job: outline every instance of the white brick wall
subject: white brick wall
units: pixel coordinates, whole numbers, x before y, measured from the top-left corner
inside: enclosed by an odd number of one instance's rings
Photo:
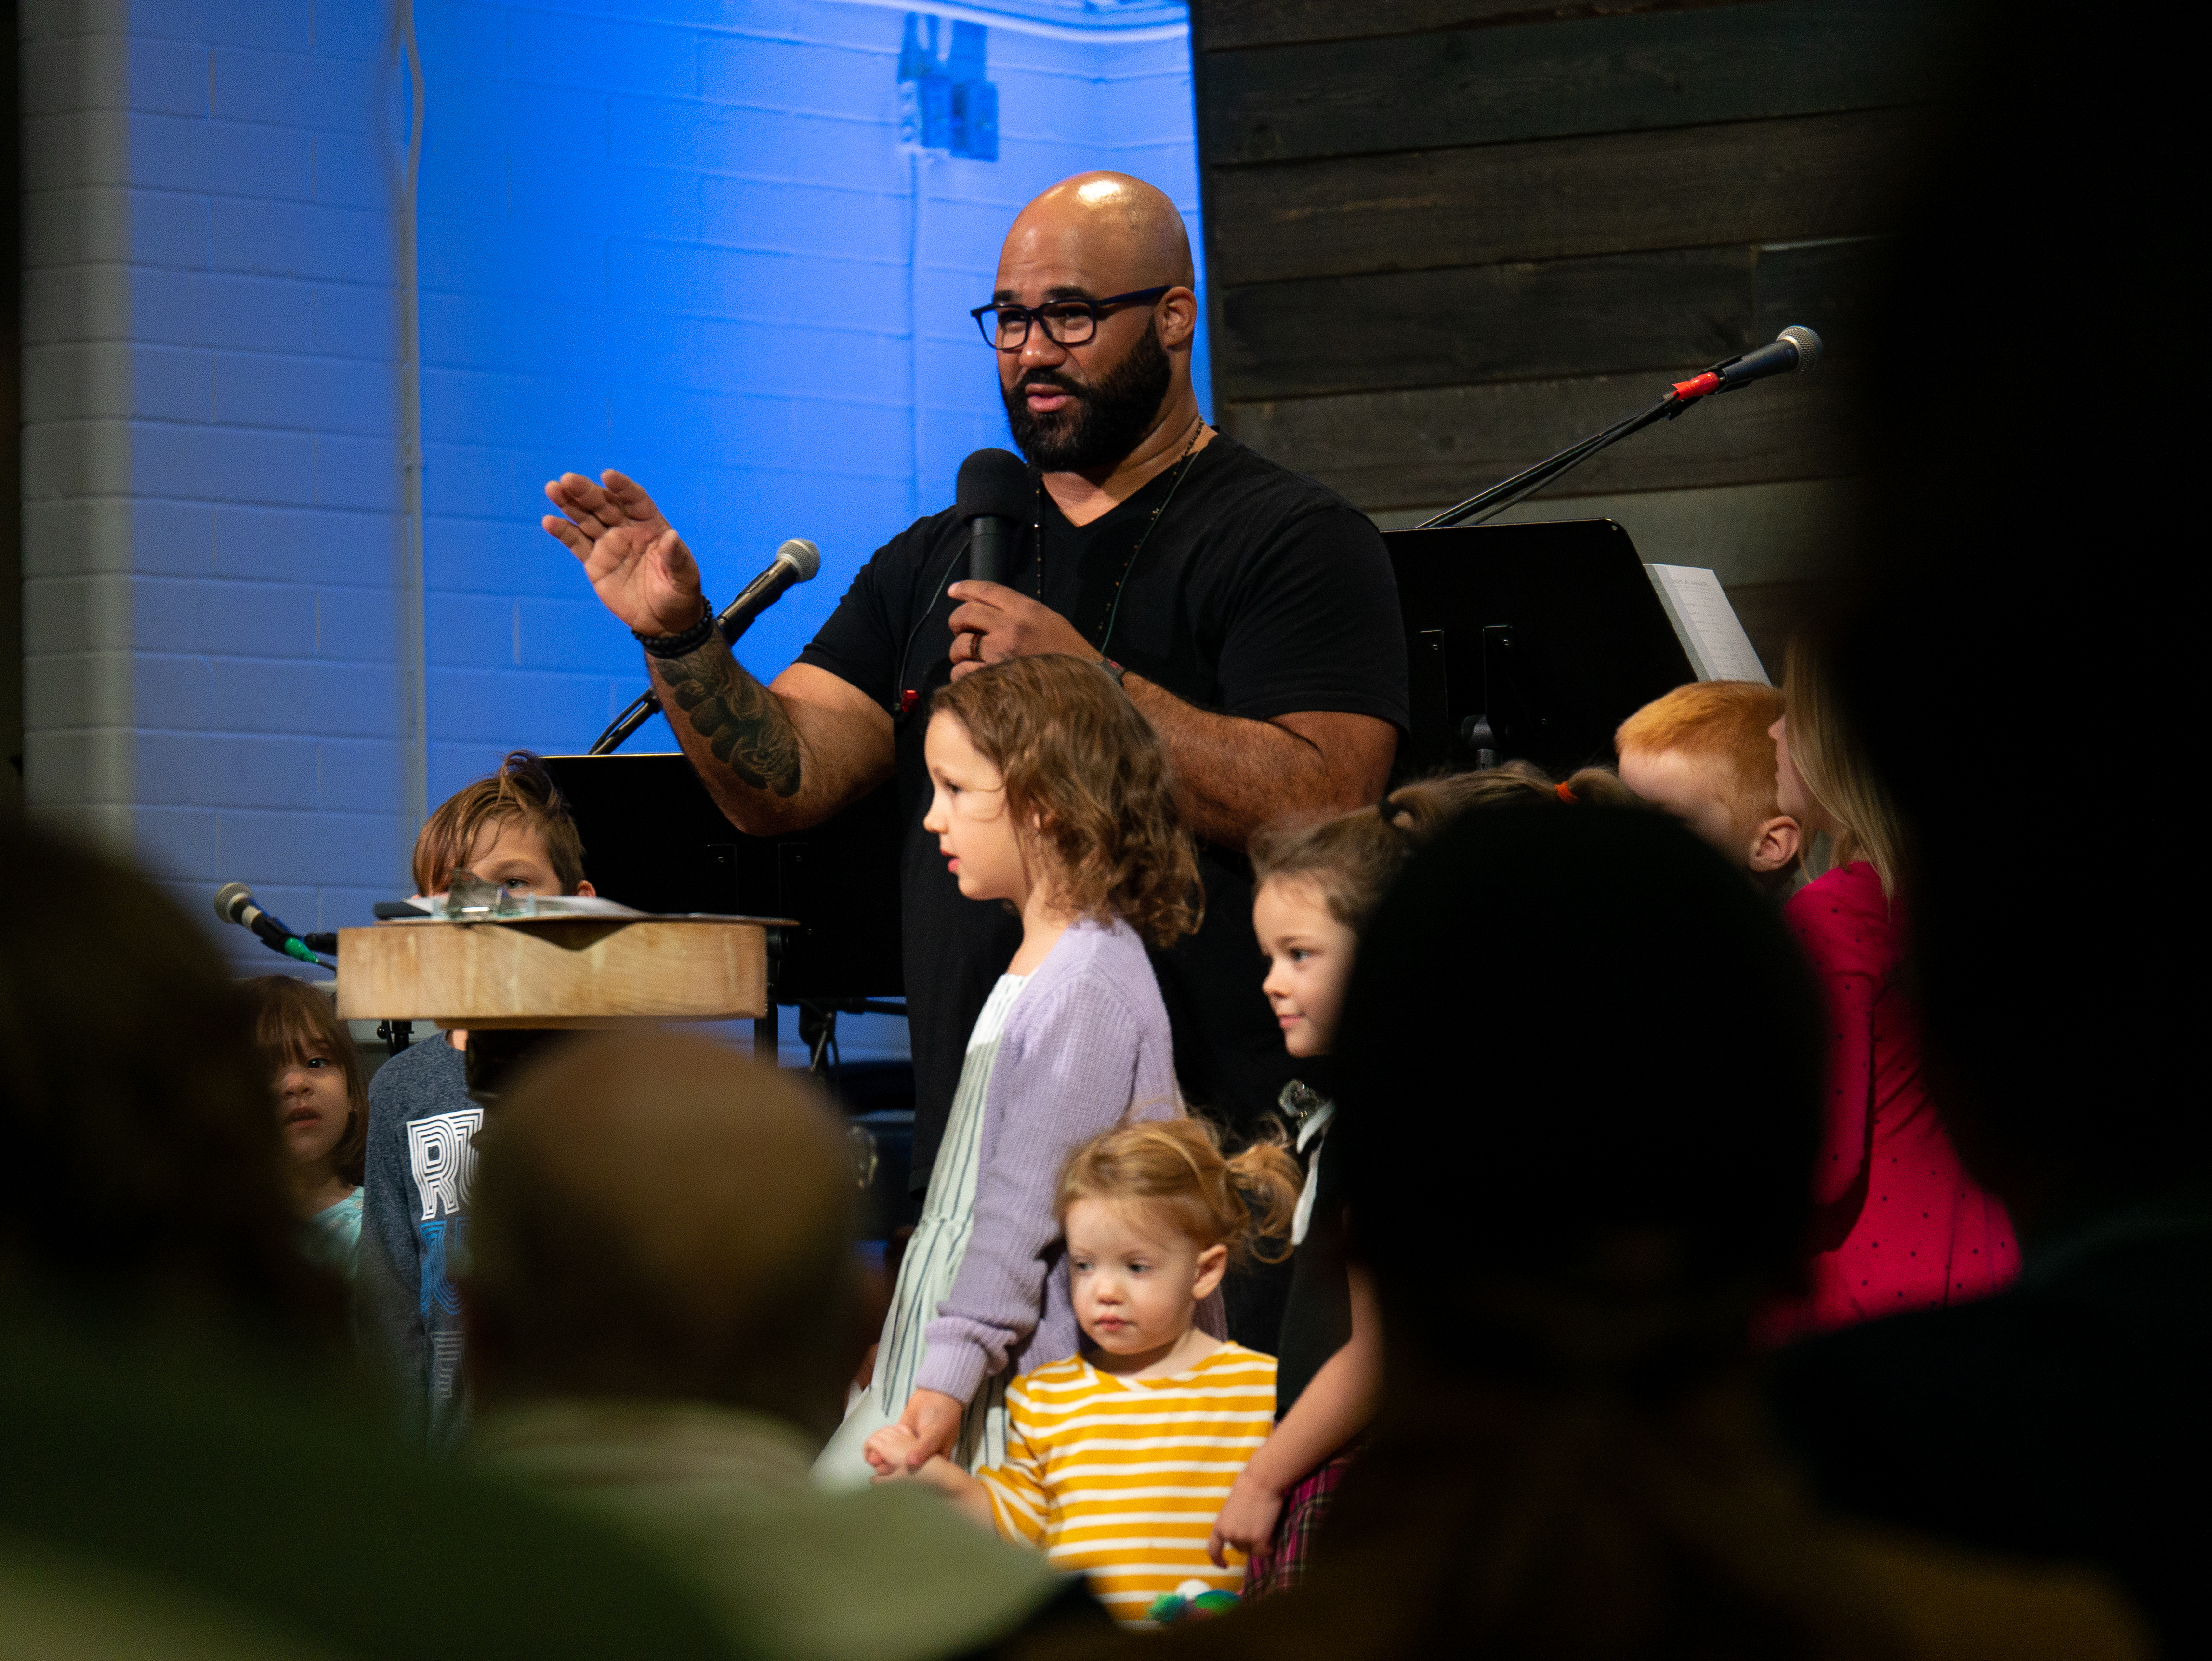
[[[403,810],[400,691],[396,674],[396,334],[382,9],[365,3],[27,0],[21,9],[26,124],[26,794],[34,811],[132,848],[197,912],[221,881],[241,877],[298,928],[356,922],[398,881],[413,830]],[[241,934],[225,939],[243,968],[277,964]]]

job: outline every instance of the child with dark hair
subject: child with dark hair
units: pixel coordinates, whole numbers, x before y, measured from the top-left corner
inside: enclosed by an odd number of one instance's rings
[[[1123,1126],[1076,1150],[1060,1173],[1054,1209],[1066,1239],[1076,1317],[1088,1343],[1084,1353],[1025,1372],[1008,1390],[1010,1426],[1005,1457],[972,1475],[939,1456],[917,1472],[1012,1541],[1039,1548],[1058,1570],[1085,1573],[1092,1593],[1124,1625],[1174,1618],[1206,1594],[1234,1594],[1244,1568],[1208,1554],[1208,1528],[1238,1468],[1268,1433],[1274,1405],[1274,1360],[1200,1330],[1196,1317],[1232,1262],[1248,1260],[1286,1224],[1299,1190],[1297,1165],[1278,1145],[1258,1141],[1226,1158],[1209,1125],[1190,1118]],[[870,1453],[886,1478],[905,1475],[905,1443],[894,1430]]]
[[[463,1425],[461,1370],[464,1337],[454,1273],[465,1247],[481,1109],[467,1094],[464,1053],[467,1034],[455,1031],[412,1045],[387,1061],[371,1082],[357,1302],[363,1343],[396,1381],[406,1427],[434,1451],[450,1451]],[[498,772],[472,782],[441,806],[422,827],[413,851],[412,873],[417,897],[445,892],[461,873],[520,894],[592,894],[583,872],[583,846],[567,804],[537,755],[521,750],[507,755]]]
[[[1022,943],[979,1016],[917,1229],[903,1258],[869,1383],[816,1466],[817,1478],[834,1486],[866,1483],[877,1458],[899,1457],[913,1469],[941,1452],[970,1469],[1004,1460],[1006,1381],[1027,1366],[1074,1355],[1079,1342],[1054,1189],[1069,1152],[1128,1119],[1175,1118],[1182,1113],[1168,1018],[1146,951],[1195,929],[1200,897],[1195,852],[1178,814],[1175,781],[1160,739],[1101,667],[1066,656],[1037,656],[983,668],[936,692],[924,746],[933,800],[924,819],[967,898],[1013,907],[1023,920]],[[1210,1330],[1220,1330],[1218,1298],[1205,1311]]]
[[[362,1180],[368,1121],[366,1074],[357,1050],[322,988],[280,974],[249,979],[241,986],[253,1011],[256,1046],[271,1078],[284,1147],[286,1182],[308,1256],[352,1280],[356,1274],[362,1213]]]

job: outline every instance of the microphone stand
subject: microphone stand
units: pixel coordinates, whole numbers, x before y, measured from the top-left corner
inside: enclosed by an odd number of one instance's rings
[[[1694,403],[1671,389],[1651,406],[1492,486],[1413,528],[1422,530],[1481,524],[1551,484],[1601,450],[1662,420],[1674,420]]]
[[[612,721],[592,743],[586,753],[591,756],[607,755],[617,749],[662,707],[659,695],[649,687]]]
[[[648,685],[594,740],[585,754],[596,757],[612,753],[653,716],[664,708],[659,695]],[[717,618],[716,626],[726,643],[732,647],[749,628],[753,618],[743,614],[743,608],[762,581],[758,580],[738,595]],[[777,568],[772,565],[769,575],[773,573]]]
[[[1707,396],[1741,390],[1753,380],[1730,377],[1723,373],[1744,362],[1750,354],[1739,354],[1717,362],[1698,375],[1674,386],[1652,405],[1493,485],[1413,528],[1422,530],[1481,524],[1553,483],[1603,449],[1662,420],[1672,421]],[[1820,344],[1814,338],[1809,349],[1816,355]],[[1770,368],[1760,368],[1753,378],[1774,372]]]

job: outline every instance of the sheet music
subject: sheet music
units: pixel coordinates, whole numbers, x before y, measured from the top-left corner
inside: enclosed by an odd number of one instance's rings
[[[1714,571],[1708,569],[1654,563],[1645,567],[1700,680],[1743,680],[1770,685],[1768,676]]]

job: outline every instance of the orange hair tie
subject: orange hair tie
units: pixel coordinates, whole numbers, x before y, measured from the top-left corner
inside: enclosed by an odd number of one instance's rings
[[[1563,802],[1571,805],[1577,804],[1577,799],[1567,782],[1561,782],[1555,785],[1555,794]]]

